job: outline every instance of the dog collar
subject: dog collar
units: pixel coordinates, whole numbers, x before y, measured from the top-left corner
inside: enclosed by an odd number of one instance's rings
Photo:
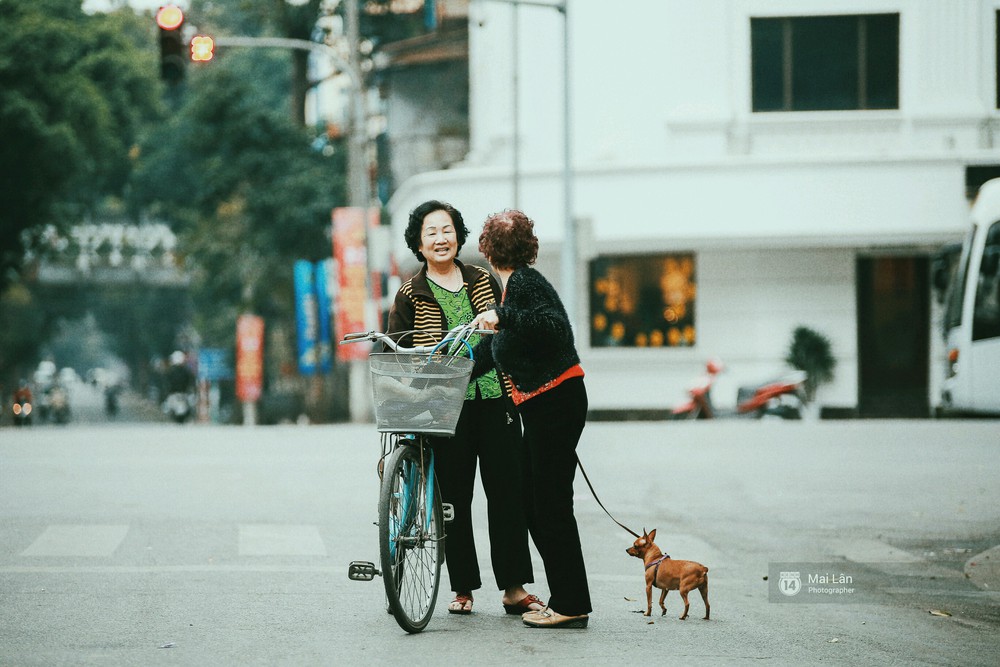
[[[663,560],[670,559],[670,555],[664,554],[659,558],[645,565],[645,569],[656,566],[662,562]]]

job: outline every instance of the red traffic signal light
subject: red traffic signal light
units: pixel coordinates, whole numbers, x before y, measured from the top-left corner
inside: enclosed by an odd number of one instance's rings
[[[184,18],[183,11],[175,5],[171,5],[161,6],[156,15],[156,20],[157,24],[162,30],[169,31],[177,30],[183,24]]]
[[[214,55],[215,42],[211,36],[205,35],[196,35],[191,39],[190,46],[190,52],[191,60],[195,62],[207,62],[213,59]]]

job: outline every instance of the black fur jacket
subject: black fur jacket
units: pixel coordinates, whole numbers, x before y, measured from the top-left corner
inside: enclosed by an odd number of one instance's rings
[[[554,288],[543,275],[533,268],[521,268],[514,271],[508,280],[503,303],[496,308],[499,323],[497,331],[493,336],[485,336],[475,350],[475,364],[473,376],[477,377],[495,366],[510,377],[516,387],[523,392],[530,392],[551,381],[579,362],[571,326],[564,307]]]

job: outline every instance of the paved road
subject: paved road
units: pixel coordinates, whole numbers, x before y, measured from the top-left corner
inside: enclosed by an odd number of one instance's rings
[[[627,525],[658,529],[658,543],[675,558],[695,559],[710,566],[712,621],[703,623],[701,601],[692,599],[692,620],[679,622],[679,597],[669,594],[667,617],[644,618],[642,567],[623,552],[633,539],[607,519],[579,480],[577,506],[596,610],[587,631],[535,631],[504,615],[496,591],[480,590],[471,618],[445,614],[446,590],[426,633],[406,636],[384,612],[380,583],[348,582],[345,568],[349,559],[375,559],[376,438],[370,425],[259,428],[120,424],[0,430],[0,665],[99,664],[103,665],[332,664],[406,661],[411,664],[632,664],[651,661],[698,665],[757,664],[890,664],[993,665],[1000,650],[1000,586],[987,550],[1000,544],[1000,444],[996,422],[922,421],[793,423],[722,421],[713,423],[593,423],[586,430],[580,454],[605,504]],[[776,563],[827,563],[856,577],[865,602],[771,603]],[[485,526],[477,527],[485,581],[490,581]],[[546,594],[542,567],[536,560],[536,593]]]

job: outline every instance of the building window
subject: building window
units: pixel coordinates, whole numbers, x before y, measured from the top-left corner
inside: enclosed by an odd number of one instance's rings
[[[696,339],[695,316],[696,281],[694,255],[689,253],[649,256],[602,256],[590,262],[590,323],[591,343],[592,347],[682,347],[694,345]]]
[[[899,14],[865,14],[867,15],[751,18],[752,106],[754,112],[877,109],[897,109],[899,105]]]

